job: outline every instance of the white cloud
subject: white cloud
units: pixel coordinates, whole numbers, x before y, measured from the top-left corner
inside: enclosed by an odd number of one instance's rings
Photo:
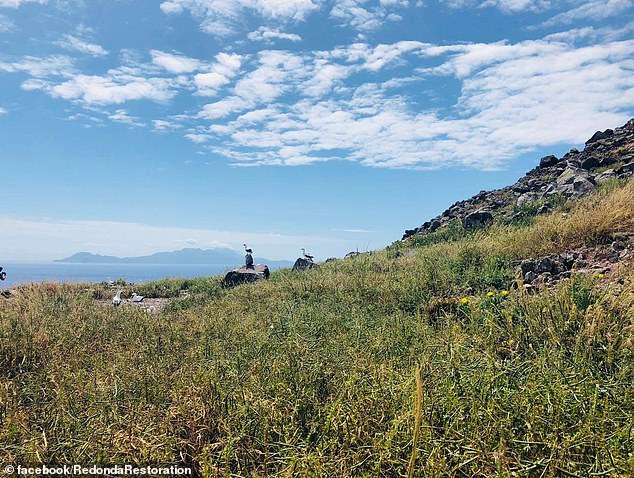
[[[257,255],[274,259],[288,259],[297,251],[308,244],[322,256],[339,255],[355,247],[354,240],[339,239],[298,234],[294,235],[279,234],[274,232],[251,232],[153,226],[144,224],[109,221],[72,221],[49,219],[22,219],[0,216],[0,228],[3,232],[4,239],[0,244],[0,256],[14,261],[23,260],[49,260],[62,258],[80,251],[88,251],[105,255],[126,256],[146,255],[159,251],[168,251],[194,244],[198,247],[205,248],[224,246],[242,250],[242,242],[254,245]]]
[[[258,41],[271,42],[275,40],[286,40],[294,42],[301,41],[301,36],[297,34],[291,33],[287,33],[283,32],[278,29],[272,29],[264,27],[261,27],[247,35],[248,39],[254,41]]]
[[[572,9],[556,15],[542,24],[547,28],[559,24],[569,24],[579,20],[590,19],[594,21],[601,20],[615,16],[630,11],[634,8],[634,2],[631,0],[591,0],[580,5]]]
[[[4,7],[7,8],[17,8],[26,3],[34,3],[43,4],[47,3],[47,0],[0,0],[0,8]]]
[[[2,107],[0,107],[0,116],[6,115],[8,113],[6,109]]]
[[[377,30],[386,22],[403,20],[401,16],[390,11],[389,8],[394,7],[404,7],[409,3],[405,0],[387,1],[382,1],[376,6],[371,6],[369,0],[337,0],[334,4],[330,12],[330,17],[336,19],[341,23],[363,32]]]
[[[567,43],[575,43],[583,41],[612,41],[627,37],[634,32],[634,22],[630,22],[622,27],[604,27],[600,28],[590,27],[581,27],[568,30],[547,35],[543,40],[552,41],[559,41]]]
[[[242,62],[242,56],[235,54],[229,54],[222,52],[216,55],[216,61],[209,67],[205,69],[205,71],[194,76],[194,83],[197,89],[197,94],[203,96],[215,96],[221,87],[228,84],[239,72]]]
[[[102,105],[123,103],[127,101],[145,99],[161,102],[171,99],[176,93],[172,88],[173,83],[170,79],[162,78],[148,78],[130,75],[112,70],[105,76],[77,74],[69,80],[53,86],[48,86],[47,91],[54,97],[70,100],[77,100],[85,104],[98,104]]]
[[[198,144],[202,144],[207,142],[211,137],[209,135],[190,133],[189,133],[185,135],[185,137],[194,143]]]
[[[107,55],[108,51],[101,46],[76,36],[68,34],[65,34],[56,44],[67,50],[77,51],[88,55],[98,57]]]
[[[183,73],[190,73],[200,68],[201,64],[199,60],[176,54],[167,53],[157,50],[151,50],[151,54],[153,63],[161,67],[169,72],[178,74]]]
[[[113,113],[108,115],[108,118],[113,121],[130,125],[131,126],[145,126],[137,117],[131,116],[123,109],[118,109]]]
[[[630,72],[634,56],[634,41],[616,41],[579,47],[559,41],[533,40],[516,43],[437,45],[409,42],[374,46],[356,44],[331,51],[299,54],[278,51],[265,53],[258,64],[235,85],[234,95],[205,106],[198,117],[213,121],[207,128],[200,124],[192,134],[201,135],[211,150],[241,165],[299,165],[340,158],[376,167],[443,167],[457,165],[486,169],[499,167],[511,158],[534,149],[561,143],[581,143],[597,129],[624,122],[634,107],[634,77]],[[391,91],[414,81],[425,83],[438,76],[453,78],[461,88],[456,103],[445,109],[418,108],[405,91]],[[374,74],[394,66],[405,71],[406,76],[375,83],[368,77],[361,83],[353,79],[356,73]]]
[[[161,132],[168,131],[172,131],[180,128],[182,126],[172,121],[164,120],[153,120],[152,123],[154,130]]]
[[[17,61],[9,62],[4,62],[0,61],[0,71],[11,73],[26,73],[31,76],[39,78],[51,76],[69,76],[74,71],[73,62],[69,57],[60,55],[45,57],[39,57],[27,56]]]
[[[205,105],[199,114],[199,117],[210,120],[214,120],[222,118],[230,114],[244,110],[249,106],[249,103],[242,99],[237,97],[228,97],[217,102]]]
[[[237,33],[240,29],[242,20],[247,13],[257,14],[267,19],[272,19],[280,21],[303,21],[308,14],[318,9],[318,5],[309,0],[165,0],[160,7],[165,14],[179,14],[186,10],[201,21],[201,27],[203,31],[218,36],[225,36]]]
[[[552,4],[557,2],[557,0],[486,0],[478,5],[482,7],[495,7],[507,13],[515,13],[525,11],[540,11],[549,8]]]

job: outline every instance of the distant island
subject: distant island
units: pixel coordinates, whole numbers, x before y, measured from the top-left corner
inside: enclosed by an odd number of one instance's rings
[[[69,257],[57,260],[54,262],[63,263],[104,264],[182,264],[222,265],[231,266],[241,264],[244,260],[244,256],[237,251],[227,248],[213,248],[209,249],[187,248],[175,251],[159,252],[150,255],[133,257],[119,257],[95,254],[88,252],[79,252]],[[292,266],[292,262],[286,261],[279,261],[256,257],[255,262],[269,265],[270,268],[279,268]]]

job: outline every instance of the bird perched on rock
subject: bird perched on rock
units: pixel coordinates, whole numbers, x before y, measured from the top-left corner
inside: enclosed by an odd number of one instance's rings
[[[313,262],[314,258],[315,257],[311,255],[305,252],[307,251],[303,248],[301,250],[304,258],[312,262]]]
[[[0,280],[2,281],[6,280],[7,275],[5,271],[4,272],[3,267],[0,267]]]
[[[112,304],[116,307],[120,305],[124,301],[121,299],[121,295],[123,291],[119,290],[115,295],[112,300]]]
[[[248,269],[254,269],[254,263],[252,254],[253,252],[251,248],[248,248],[246,244],[243,244],[246,253],[245,258],[245,268]]]
[[[144,300],[144,296],[139,295],[135,293],[133,293],[130,300],[134,303],[139,303],[143,301]]]

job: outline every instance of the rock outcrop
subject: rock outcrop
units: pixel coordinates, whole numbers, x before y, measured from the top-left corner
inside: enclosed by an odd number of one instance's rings
[[[575,273],[591,273],[599,276],[610,273],[617,265],[631,259],[634,242],[633,238],[625,235],[620,237],[614,237],[611,243],[598,245],[593,247],[586,247],[557,254],[531,259],[527,259],[520,262],[517,267],[517,275],[526,290],[532,290],[536,287],[555,283],[568,278]]]
[[[239,268],[228,272],[225,276],[222,282],[222,286],[227,288],[236,286],[241,284],[255,282],[259,280],[269,279],[270,273],[268,266],[266,265],[257,264],[253,269]]]
[[[292,269],[294,271],[302,271],[310,269],[317,267],[317,264],[316,264],[312,261],[305,258],[298,258],[295,262]]]
[[[495,219],[503,220],[511,220],[521,215],[521,209],[529,206],[533,203],[541,202],[534,213],[539,214],[550,211],[548,201],[558,196],[566,198],[580,197],[593,191],[600,184],[608,180],[626,178],[634,174],[634,118],[620,128],[596,132],[586,143],[583,151],[573,149],[560,158],[552,155],[546,156],[540,160],[539,165],[511,186],[491,191],[482,191],[469,199],[455,203],[441,214],[416,228],[404,231],[403,239],[416,235],[424,235],[435,231],[452,221],[457,220],[467,229],[486,227]]]

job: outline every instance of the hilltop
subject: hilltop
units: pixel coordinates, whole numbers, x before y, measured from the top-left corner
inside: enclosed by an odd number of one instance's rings
[[[604,138],[591,140],[584,151],[549,160],[518,182],[530,188],[520,193],[517,185],[455,205],[437,219],[442,224],[418,228],[384,250],[328,262],[305,272],[275,271],[267,281],[224,289],[220,277],[186,280],[166,280],[135,286],[134,291],[150,297],[169,298],[169,305],[154,316],[130,305],[114,309],[99,301],[111,298],[112,290],[95,284],[22,287],[9,299],[0,301],[0,449],[6,463],[159,463],[191,466],[195,476],[338,476],[624,477],[634,475],[632,431],[634,404],[634,180],[628,174],[633,142],[608,143],[630,137],[633,121]],[[611,163],[586,168],[574,160],[597,150]],[[549,196],[553,184],[562,185],[562,190]],[[581,179],[566,180],[570,168]],[[493,207],[497,198],[506,197],[504,205]],[[525,201],[517,201],[525,193],[536,194]],[[480,220],[464,221],[475,212]]]
[[[623,126],[612,130],[598,131],[586,141],[584,151],[573,149],[560,158],[552,155],[542,157],[537,167],[530,171],[513,185],[492,191],[482,191],[469,199],[455,203],[438,216],[413,229],[405,231],[403,238],[431,233],[454,222],[459,222],[463,227],[470,228],[480,227],[496,218],[499,222],[512,223],[531,215],[547,213],[552,210],[554,205],[566,199],[581,197],[595,190],[600,184],[613,179],[626,179],[634,174],[634,118]]]

